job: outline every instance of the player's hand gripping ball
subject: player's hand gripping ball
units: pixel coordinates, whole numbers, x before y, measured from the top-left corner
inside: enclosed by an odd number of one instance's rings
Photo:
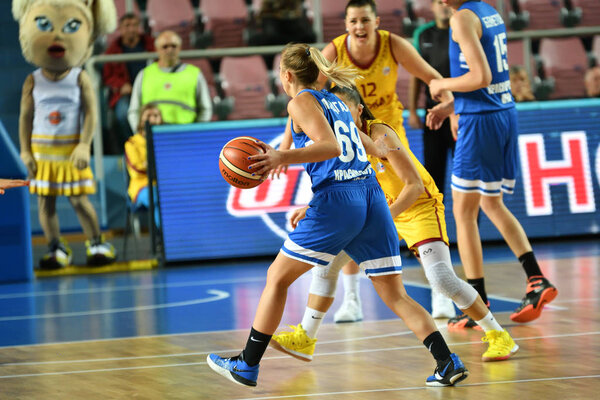
[[[259,154],[264,153],[263,148],[257,143],[257,139],[247,136],[242,136],[233,139],[226,143],[220,152],[219,161],[219,168],[223,177],[230,185],[244,189],[256,187],[263,182],[260,175],[253,174],[248,167],[255,162],[248,159],[248,157]]]

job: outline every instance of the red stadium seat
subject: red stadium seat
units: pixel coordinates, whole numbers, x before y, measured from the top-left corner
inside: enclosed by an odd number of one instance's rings
[[[281,58],[281,54],[279,53],[277,54],[276,54],[273,61],[272,70],[274,82],[275,89],[277,94],[285,94],[284,90],[283,89],[279,75],[279,66]]]
[[[523,40],[512,40],[507,42],[507,56],[509,65],[519,65],[524,66],[524,44]]]
[[[321,2],[323,30],[323,41],[328,42],[345,32],[345,25],[344,21],[345,13],[345,9],[346,1],[322,1]],[[310,8],[313,9],[312,1],[309,0]]]
[[[507,42],[507,54],[509,66],[518,65],[525,66],[526,62],[524,55],[524,41],[520,39],[516,40],[511,40]],[[531,70],[534,71],[535,69],[535,61],[532,55],[529,61],[531,66]]]
[[[202,13],[206,31],[212,32],[213,42],[210,47],[216,48],[231,47],[240,47],[245,45],[243,38],[243,30],[247,27],[248,13],[244,0],[227,0],[226,3],[221,0],[202,0],[200,6]]]
[[[600,1],[596,0],[572,0],[573,6],[578,7],[582,9],[582,18],[579,26],[600,26]]]
[[[377,0],[377,12],[380,18],[380,28],[402,36],[403,34],[403,19],[406,15],[406,7],[405,0]]]
[[[233,111],[229,114],[228,119],[268,118],[273,117],[272,113],[268,111],[266,107],[267,97],[272,94],[269,86],[269,76],[264,60],[261,56],[255,55],[256,56],[238,57],[224,57],[221,62],[220,71],[222,82],[222,87],[226,96],[234,99]]]
[[[529,24],[526,29],[530,30],[563,28],[560,16],[561,9],[563,5],[562,1],[554,0],[517,0],[521,10],[529,12]]]
[[[149,25],[153,32],[157,33],[167,30],[174,31],[182,38],[182,48],[191,48],[191,40],[190,36],[195,29],[195,13],[190,0],[170,0],[166,2],[162,0],[148,0],[147,7],[147,12],[149,21]]]
[[[434,19],[434,15],[431,9],[431,0],[413,0],[412,5],[414,13],[417,18],[421,18],[426,21],[430,21]]]
[[[211,66],[209,62],[206,58],[200,58],[196,59],[189,59],[185,60],[186,62],[196,66],[196,67],[200,68],[207,83],[211,97],[212,98],[218,95],[217,85],[215,77]]]
[[[572,38],[554,38],[556,39],[545,38],[541,39],[540,44],[539,55],[543,62],[543,68],[547,79],[552,76],[555,80],[555,87],[550,96],[551,99],[585,97],[584,79],[584,75],[588,65],[588,59],[583,44],[579,38],[574,37]]]
[[[592,53],[595,57],[598,65],[599,63],[600,65],[600,35],[596,35],[593,40],[592,47]]]

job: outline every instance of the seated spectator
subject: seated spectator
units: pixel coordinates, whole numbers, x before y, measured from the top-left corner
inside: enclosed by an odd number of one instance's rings
[[[588,70],[585,75],[585,83],[586,93],[587,97],[595,98],[600,97],[600,66],[596,66],[589,69]]]
[[[210,120],[212,116],[212,104],[211,99],[206,81],[200,69],[193,65],[181,62],[179,56],[181,49],[181,39],[174,31],[164,31],[156,39],[155,44],[158,55],[158,60],[140,71],[135,79],[128,113],[128,117],[132,130],[136,130],[139,120],[140,108],[146,104],[153,103],[160,109],[163,122],[167,124],[185,124]]]
[[[133,80],[146,65],[146,61],[106,63],[103,68],[103,82],[110,89],[109,100],[109,107],[114,109],[117,138],[108,142],[120,153],[126,140],[133,134],[128,122],[127,116],[132,90]],[[106,54],[121,54],[147,52],[154,52],[154,41],[151,36],[140,32],[140,18],[133,13],[126,13],[120,18],[118,27],[120,34],[108,47]]]
[[[126,166],[129,176],[128,196],[130,197],[132,203],[137,207],[149,209],[150,206],[149,197],[147,167],[147,150],[145,124],[147,120],[152,125],[159,125],[163,122],[160,110],[152,102],[143,106],[140,113],[140,118],[137,127],[136,133],[127,140],[124,145],[125,151]],[[156,226],[160,227],[158,209],[155,206],[154,215]],[[157,198],[156,187],[153,187],[153,197]]]
[[[533,93],[531,85],[527,72],[524,67],[518,65],[514,65],[510,67],[509,73],[510,77],[511,87],[512,94],[516,102],[536,101],[535,97]]]
[[[285,44],[292,42],[305,43],[314,43],[316,40],[316,36],[309,21],[304,12],[303,0],[263,0],[254,21],[254,27],[249,29],[248,45],[253,46],[259,46]],[[264,56],[267,66],[272,65],[274,55]]]

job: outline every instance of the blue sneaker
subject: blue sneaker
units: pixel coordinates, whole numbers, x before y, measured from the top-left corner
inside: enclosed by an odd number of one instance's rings
[[[209,354],[207,357],[207,363],[211,369],[235,383],[246,386],[256,386],[259,369],[259,365],[249,366],[242,358],[242,353],[241,355],[229,358],[223,358],[215,354]]]
[[[426,386],[451,386],[465,379],[469,373],[460,359],[455,353],[452,353],[447,361],[438,364],[434,372],[434,375],[428,377],[426,381]]]

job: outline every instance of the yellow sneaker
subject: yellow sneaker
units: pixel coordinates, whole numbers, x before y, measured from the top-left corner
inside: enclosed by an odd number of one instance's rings
[[[116,259],[116,251],[113,245],[105,241],[104,234],[99,237],[85,242],[86,247],[87,263],[88,266],[102,266],[107,265],[113,263]]]
[[[277,350],[281,351],[301,360],[307,362],[312,361],[314,351],[317,340],[309,337],[300,323],[296,326],[288,325],[292,330],[291,332],[288,331],[284,331],[278,334],[273,335],[270,342],[270,346]]]
[[[488,342],[489,344],[488,348],[482,356],[482,361],[498,361],[505,360],[509,358],[518,351],[519,347],[514,341],[505,329],[503,331],[493,330],[486,332],[486,336],[481,340],[484,342]]]

